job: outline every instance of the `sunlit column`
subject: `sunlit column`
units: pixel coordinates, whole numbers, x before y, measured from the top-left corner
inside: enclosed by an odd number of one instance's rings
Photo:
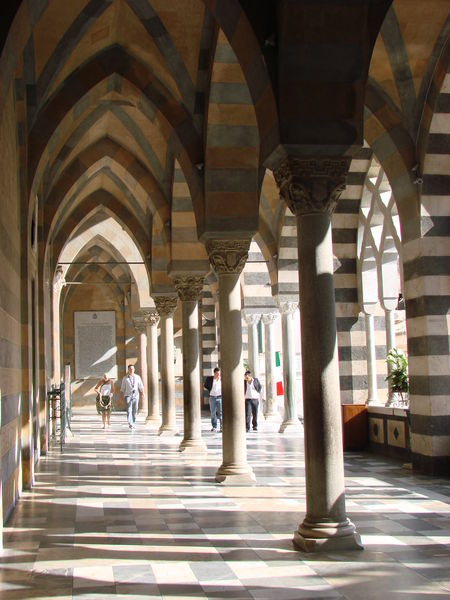
[[[266,380],[265,393],[265,406],[264,415],[266,420],[279,423],[281,422],[281,417],[278,411],[277,405],[276,376],[276,362],[274,340],[274,325],[279,316],[278,312],[271,312],[262,315],[262,321],[264,325],[265,353],[265,376]]]
[[[368,393],[367,404],[378,404],[377,376],[376,357],[375,328],[374,325],[374,315],[370,313],[365,312],[366,345],[368,380]]]
[[[252,372],[254,377],[259,378],[259,364],[258,341],[257,325],[262,315],[255,313],[250,313],[246,310],[244,313],[244,318],[247,324],[248,338],[248,361],[249,367]]]
[[[293,320],[293,316],[298,307],[298,303],[288,302],[280,302],[279,305],[282,321],[283,368],[284,404],[284,417],[279,430],[282,433],[287,430],[301,430],[302,426],[298,418],[298,395],[301,390],[297,390],[296,379],[295,346]]]
[[[200,351],[198,325],[199,321],[198,314],[198,299],[202,291],[204,278],[199,276],[174,277],[174,283],[181,301],[182,309],[183,372],[184,437],[179,448],[180,452],[207,452],[207,447],[201,435],[201,402],[200,379]]]
[[[162,422],[159,431],[159,435],[175,435],[178,431],[176,420],[176,404],[175,389],[174,366],[173,315],[176,309],[177,303],[177,298],[173,296],[156,296],[154,300],[161,319],[161,362],[162,398]]]
[[[52,382],[55,386],[59,387],[61,380],[61,363],[60,318],[60,305],[61,291],[65,283],[63,268],[59,265],[56,270],[53,282],[52,291],[52,349],[53,347],[52,356],[53,371],[52,376]]]
[[[160,320],[159,314],[156,309],[145,309],[143,312],[144,320],[146,324],[147,332],[147,412],[146,423],[150,429],[154,429],[159,428],[161,422],[159,402],[158,351],[157,334],[158,324]]]
[[[306,505],[307,513],[294,535],[294,545],[304,551],[312,551],[330,549],[354,549],[362,547],[354,525],[346,515],[340,392],[334,288],[331,218],[339,196],[344,187],[350,159],[345,157],[287,157],[273,173],[282,196],[297,219],[297,232],[301,329],[305,442]]]
[[[140,312],[132,316],[132,321],[138,335],[138,363],[136,366],[136,372],[141,376],[145,389],[147,386],[148,377],[147,372],[147,326],[141,310]],[[140,396],[139,403],[139,410],[143,410],[144,406],[142,398]],[[148,391],[146,388],[146,395],[148,395]]]
[[[206,247],[210,261],[218,277],[219,285],[220,344],[222,391],[223,433],[223,461],[216,473],[216,481],[228,484],[252,483],[255,479],[254,473],[247,461],[243,372],[242,331],[241,314],[240,275],[247,259],[250,240],[207,240]]]

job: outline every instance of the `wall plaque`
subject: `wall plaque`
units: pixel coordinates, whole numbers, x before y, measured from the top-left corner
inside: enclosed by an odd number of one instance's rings
[[[115,311],[75,311],[74,316],[75,371],[75,378],[80,379],[96,377],[100,378],[105,372],[110,377],[117,379],[117,357]]]

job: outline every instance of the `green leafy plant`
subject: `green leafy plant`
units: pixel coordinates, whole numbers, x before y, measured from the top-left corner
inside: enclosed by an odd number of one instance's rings
[[[409,393],[408,364],[407,359],[403,352],[396,348],[392,348],[387,355],[386,361],[388,365],[388,374],[386,378],[389,382],[391,393],[399,393],[403,404],[406,404],[405,394]]]

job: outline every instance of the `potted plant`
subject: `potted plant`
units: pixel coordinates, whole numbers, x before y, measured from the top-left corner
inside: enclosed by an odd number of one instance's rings
[[[408,405],[409,380],[408,377],[408,363],[405,354],[400,350],[396,348],[392,348],[387,355],[386,361],[388,365],[388,376],[384,379],[389,381],[390,395],[389,404],[394,404],[397,397],[400,397],[400,404],[404,406]]]

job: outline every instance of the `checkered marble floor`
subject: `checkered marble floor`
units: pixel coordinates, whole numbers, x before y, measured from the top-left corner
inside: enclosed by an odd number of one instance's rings
[[[70,436],[63,454],[55,447],[40,462],[34,489],[24,493],[4,530],[4,548],[0,561],[0,595],[2,600],[34,598],[82,599],[101,598],[209,598],[390,600],[450,599],[450,480],[414,476],[405,466],[363,453],[350,453],[345,455],[347,512],[356,525],[364,545],[364,551],[310,555],[293,550],[292,535],[303,518],[305,509],[303,438],[298,434],[280,434],[263,422],[258,433],[247,434],[249,460],[257,478],[256,486],[226,487],[216,483],[213,476],[221,462],[221,435],[211,432],[208,417],[202,418],[203,433],[209,453],[200,459],[185,456],[177,451],[182,437],[162,438],[148,430],[141,416],[135,432],[128,430],[124,413],[113,414],[110,431],[103,432],[97,413],[75,412]]]

